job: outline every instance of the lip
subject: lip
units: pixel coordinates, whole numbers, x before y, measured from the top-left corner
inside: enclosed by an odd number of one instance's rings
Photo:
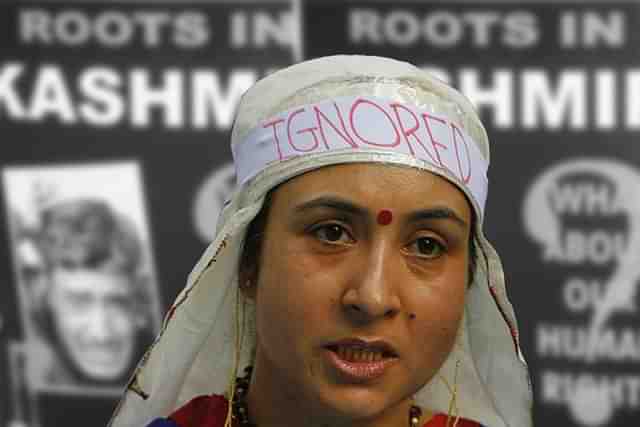
[[[85,354],[85,360],[89,361],[93,364],[103,366],[111,366],[119,364],[120,360],[121,360],[120,355],[116,354]]]
[[[374,380],[380,378],[398,359],[398,355],[394,348],[388,343],[382,340],[365,340],[357,338],[349,338],[330,343],[325,346],[325,354],[331,366],[347,381],[360,383]],[[383,352],[384,358],[378,361],[352,362],[342,359],[338,354],[336,349],[340,346],[358,347],[365,349],[373,349]]]

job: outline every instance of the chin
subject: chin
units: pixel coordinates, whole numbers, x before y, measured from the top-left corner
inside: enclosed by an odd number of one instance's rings
[[[321,411],[326,414],[333,414],[336,418],[365,419],[375,417],[404,399],[393,399],[387,390],[381,390],[376,388],[349,384],[351,385],[333,385],[324,391],[323,395],[319,400],[322,406]]]
[[[81,370],[84,376],[96,382],[110,382],[120,380],[126,372],[126,367],[121,363],[113,364],[113,366],[100,366],[94,363],[95,364],[87,364],[83,365]]]

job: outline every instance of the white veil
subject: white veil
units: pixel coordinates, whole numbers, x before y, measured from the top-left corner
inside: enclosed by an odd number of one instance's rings
[[[489,145],[485,130],[468,100],[455,90],[410,64],[385,58],[366,56],[333,56],[300,63],[270,75],[248,90],[238,108],[231,141],[240,183],[237,191],[220,216],[216,236],[190,274],[186,285],[167,314],[161,333],[141,361],[110,424],[114,427],[140,427],[157,417],[166,416],[195,396],[214,393],[225,394],[237,368],[250,363],[254,344],[253,307],[246,305],[246,316],[236,317],[237,307],[245,304],[238,290],[237,279],[238,264],[247,227],[260,210],[267,192],[289,178],[326,165],[353,162],[378,162],[418,167],[443,176],[461,189],[473,205],[476,217],[475,241],[478,248],[476,271],[469,289],[463,318],[455,346],[439,372],[443,378],[457,379],[456,414],[489,427],[528,427],[532,425],[531,413],[532,395],[526,364],[520,350],[515,316],[506,294],[503,272],[499,257],[482,233],[486,181],[476,189],[449,170],[410,155],[375,147],[320,151],[284,159],[266,159],[261,163],[250,159],[257,128],[260,135],[254,147],[257,153],[272,129],[259,126],[265,120],[287,111],[307,105],[362,96],[401,103],[433,114],[458,125],[473,142],[473,151],[488,167]],[[448,413],[452,392],[439,375],[417,392],[416,403],[428,410],[438,413]]]

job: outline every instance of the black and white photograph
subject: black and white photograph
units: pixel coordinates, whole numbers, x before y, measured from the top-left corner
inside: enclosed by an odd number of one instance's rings
[[[100,164],[59,165],[8,167],[2,171],[4,198],[9,219],[15,277],[24,340],[13,344],[10,360],[18,366],[9,367],[10,372],[22,371],[23,379],[14,379],[26,387],[27,393],[117,394],[126,383],[133,367],[158,330],[160,319],[160,307],[140,171],[136,162],[115,162]]]

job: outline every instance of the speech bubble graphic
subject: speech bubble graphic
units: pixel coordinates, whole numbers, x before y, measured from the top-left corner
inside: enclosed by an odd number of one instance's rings
[[[529,236],[543,248],[543,258],[561,251],[561,223],[558,213],[554,211],[549,200],[549,193],[563,177],[578,174],[588,174],[607,178],[615,183],[616,193],[610,210],[619,210],[629,218],[630,229],[626,249],[616,260],[617,264],[612,275],[607,281],[601,302],[594,307],[594,312],[589,325],[589,346],[590,360],[592,360],[602,328],[614,313],[634,313],[636,309],[634,301],[640,278],[640,190],[640,173],[635,169],[616,161],[601,159],[576,159],[555,166],[545,171],[534,183],[525,197],[524,208],[524,221],[525,229]]]

